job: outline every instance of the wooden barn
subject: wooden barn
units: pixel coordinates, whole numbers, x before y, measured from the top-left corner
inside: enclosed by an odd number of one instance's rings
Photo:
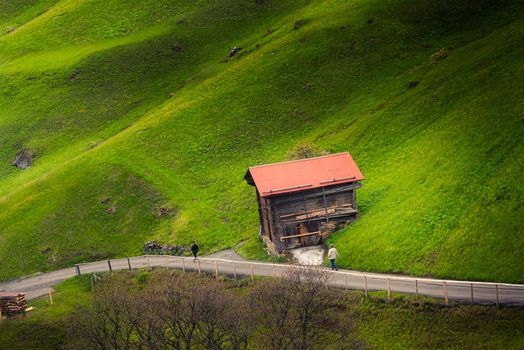
[[[260,222],[260,234],[271,254],[278,254],[288,249],[319,244],[333,231],[349,223],[357,217],[358,213],[356,201],[356,189],[361,187],[359,181],[364,180],[363,176],[349,153],[345,152],[337,154],[286,162],[250,167],[244,177],[248,184],[256,187]]]

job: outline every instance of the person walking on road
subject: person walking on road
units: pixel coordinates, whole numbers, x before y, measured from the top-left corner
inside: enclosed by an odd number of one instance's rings
[[[330,244],[330,248],[328,252],[328,257],[331,263],[331,267],[333,271],[334,270],[338,271],[338,269],[335,263],[335,261],[338,257],[338,252],[336,248],[335,249],[333,244]]]
[[[198,244],[194,241],[193,241],[190,248],[192,253],[194,257],[194,263],[197,259],[197,255],[199,248]]]

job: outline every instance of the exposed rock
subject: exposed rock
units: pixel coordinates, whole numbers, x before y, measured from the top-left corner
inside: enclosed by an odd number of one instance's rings
[[[159,217],[167,217],[172,216],[176,214],[176,209],[174,208],[165,207],[161,207],[156,210],[155,215]]]
[[[113,204],[111,207],[109,207],[106,211],[108,214],[112,214],[116,212],[117,208],[117,206]]]
[[[233,47],[230,51],[229,53],[229,57],[231,57],[235,56],[238,52],[242,50],[242,48],[240,47]]]
[[[71,80],[76,80],[76,79],[79,75],[82,72],[78,71],[74,71],[76,72],[73,72],[69,78]]]
[[[172,47],[173,51],[179,53],[179,52],[183,52],[184,50],[181,46],[177,45],[176,45]]]
[[[306,83],[303,87],[304,90],[308,90],[312,88],[313,86],[313,84],[311,83]]]
[[[320,225],[320,230],[323,241],[329,238],[330,234],[343,228],[350,224],[352,220],[346,220],[344,221],[336,221],[322,222]]]
[[[14,32],[16,28],[14,27],[9,27],[6,29],[6,33],[9,33],[7,34]]]
[[[143,251],[155,250],[159,250],[162,249],[162,245],[159,242],[152,240],[146,242],[143,247]]]
[[[43,253],[44,255],[49,254],[52,250],[52,248],[50,247],[48,247],[40,251],[42,255]]]
[[[406,86],[408,89],[412,89],[416,87],[419,83],[419,81],[418,80],[414,80],[409,82],[406,84]]]
[[[108,205],[111,201],[111,198],[107,197],[108,198],[105,198],[101,200],[100,199],[100,204],[104,205]]]
[[[331,233],[337,230],[337,225],[335,221],[330,221],[328,222],[321,222],[320,226],[320,230],[323,236],[323,238],[327,238],[329,235]]]
[[[448,57],[449,53],[449,51],[445,48],[441,48],[430,56],[430,64],[436,65],[437,64],[441,61]]]
[[[12,165],[20,169],[26,169],[32,166],[34,158],[35,158],[35,152],[29,149],[21,149],[17,154],[15,159],[12,163]]]
[[[190,251],[189,247],[178,245],[175,246],[167,244],[161,244],[159,241],[151,240],[143,244],[143,252],[146,254],[174,255],[181,255],[185,252]]]
[[[305,20],[297,20],[299,21],[295,21],[293,25],[293,30],[297,30],[301,28],[302,26],[306,24],[307,21]]]
[[[100,144],[101,143],[97,141],[93,141],[88,144],[88,149],[92,149],[98,147]]]
[[[265,33],[264,36],[268,36],[272,34],[275,30],[275,29],[268,28]]]

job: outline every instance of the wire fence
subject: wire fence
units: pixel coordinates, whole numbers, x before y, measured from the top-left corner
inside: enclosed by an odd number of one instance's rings
[[[446,280],[393,276],[370,273],[328,270],[330,274],[328,282],[328,286],[349,290],[363,290],[367,298],[369,292],[376,291],[386,291],[388,301],[394,297],[393,293],[414,294],[417,298],[421,296],[442,299],[446,305],[451,301],[479,304],[509,305],[520,306],[524,305],[524,285],[516,284]],[[75,275],[100,272],[111,272],[117,270],[128,270],[155,267],[175,268],[187,272],[208,273],[217,275],[227,275],[233,278],[262,276],[275,277],[282,276],[285,271],[296,266],[296,265],[231,260],[215,258],[198,258],[164,255],[146,255],[134,257],[108,260],[106,262],[98,262],[79,264],[75,265]]]

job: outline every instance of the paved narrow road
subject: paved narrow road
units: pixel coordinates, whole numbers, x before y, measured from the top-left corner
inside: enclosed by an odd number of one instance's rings
[[[413,294],[418,293],[425,296],[443,299],[447,298],[454,301],[469,302],[473,301],[478,304],[496,304],[498,299],[498,303],[506,305],[524,306],[524,285],[514,284],[443,280],[373,273],[366,273],[348,270],[340,270],[336,272],[331,272],[329,284],[333,287],[373,291],[380,290],[385,291],[389,290],[393,293],[406,293]],[[189,271],[226,274],[232,277],[249,276],[278,276],[291,266],[286,264],[276,264],[242,260],[238,259],[233,255],[225,256],[229,259],[223,259],[222,255],[199,258],[195,263],[191,257],[157,256],[143,256],[126,259],[116,259],[84,264],[78,266],[81,274],[85,274],[112,270],[137,269],[151,267],[157,267],[176,268],[182,270]],[[0,291],[16,291],[25,292],[28,299],[32,299],[47,293],[48,289],[62,281],[77,274],[76,268],[72,267],[27,278],[0,283]]]

